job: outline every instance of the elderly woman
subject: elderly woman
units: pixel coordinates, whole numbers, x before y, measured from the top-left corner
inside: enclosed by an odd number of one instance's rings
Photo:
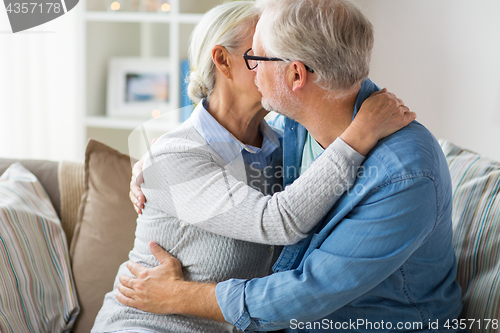
[[[389,102],[396,97],[384,91],[377,93],[364,104],[353,123],[311,166],[307,171],[301,170],[302,176],[285,190],[271,195],[281,189],[282,165],[281,133],[268,125],[263,119],[267,112],[261,106],[261,96],[254,83],[254,72],[248,70],[242,55],[251,47],[253,34],[259,14],[252,1],[236,1],[217,6],[206,14],[192,34],[189,54],[192,70],[189,85],[189,93],[192,99],[199,102],[191,117],[176,131],[164,135],[153,145],[149,155],[144,162],[144,182],[141,189],[148,201],[138,218],[135,244],[129,256],[130,260],[148,267],[160,265],[148,248],[149,242],[154,241],[182,261],[186,280],[216,282],[232,278],[251,278],[268,275],[277,250],[271,245],[292,244],[303,238],[332,206],[338,197],[351,186],[363,157],[373,146],[377,140],[405,126],[410,119],[402,116],[401,108]],[[233,332],[234,327],[226,323],[176,315],[157,315],[128,307],[117,301],[115,294],[119,281],[117,277],[113,291],[107,295],[91,332]],[[125,262],[117,274],[132,276]],[[238,223],[246,226],[246,234],[238,233],[233,226]],[[203,230],[208,227],[220,229],[220,236]],[[368,136],[376,140],[358,140]]]

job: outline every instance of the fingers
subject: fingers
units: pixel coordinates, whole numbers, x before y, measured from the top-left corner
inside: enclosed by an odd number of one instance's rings
[[[118,290],[115,294],[115,296],[119,302],[127,306],[137,308],[137,304],[136,303],[132,297],[126,296],[128,295],[132,296],[131,291],[131,290],[119,284],[118,286]]]
[[[134,196],[136,199],[138,203],[142,205],[145,201],[145,197],[140,187],[132,180],[131,183],[130,187],[130,191]]]
[[[403,104],[398,107],[400,112],[401,113],[406,116],[412,117],[416,119],[416,113],[411,111],[408,106],[407,106]]]
[[[150,251],[160,263],[161,265],[155,268],[156,270],[161,271],[163,276],[173,279],[180,280],[184,279],[183,275],[182,266],[181,262],[176,258],[153,241],[149,243]]]
[[[128,261],[126,265],[129,270],[134,276],[139,277],[141,276],[141,272],[146,269],[143,266],[132,261]],[[131,285],[130,278],[128,279],[127,280],[125,275],[124,277],[124,281],[129,282],[129,286]]]
[[[137,208],[141,210],[144,206],[146,199],[140,187],[132,180],[130,184],[130,188],[129,197],[131,201]]]
[[[379,93],[386,96],[390,99],[395,99],[398,97],[395,94],[387,90],[387,88],[384,88],[377,92]]]
[[[115,297],[117,298],[119,302],[125,305],[138,308],[138,304],[136,300],[136,293],[133,287],[133,283],[137,280],[125,275],[121,275],[119,278],[120,283],[117,286],[118,291],[115,293]]]
[[[134,208],[138,214],[141,214],[144,204],[146,200],[141,190],[140,185],[144,182],[143,175],[142,170],[143,172],[143,165],[146,155],[134,164],[132,171],[132,176],[131,180],[130,187],[129,197],[133,204],[134,204]]]
[[[128,289],[133,289],[133,283],[136,279],[133,278],[126,275],[120,275],[119,278],[120,283],[125,287],[130,288]]]
[[[135,211],[141,210],[145,201],[145,198],[139,186],[144,182],[143,173],[142,174],[143,169],[144,157],[134,164],[132,171],[132,176],[130,185],[131,193],[128,195],[133,194],[136,200],[130,199],[138,209]]]
[[[386,90],[386,94],[389,98],[389,100],[394,100],[396,104],[396,106],[400,109],[398,110],[404,114],[404,113],[409,112],[409,108],[405,105],[403,100],[399,98],[394,94],[389,92],[384,88],[383,90]]]
[[[134,192],[134,191],[131,187],[131,191],[129,193],[129,197],[134,206],[134,208],[138,214],[141,214],[142,213],[142,209],[144,206],[145,199],[141,192],[140,195],[139,193],[140,197],[137,197],[138,194]]]
[[[133,206],[135,210],[138,215],[142,213],[142,208],[140,208],[137,204],[136,199],[130,191],[129,193],[129,197],[131,201],[133,204]]]
[[[407,125],[416,119],[417,117],[416,113],[411,111],[410,110],[402,101],[398,99],[398,103],[401,104],[398,106],[399,112],[399,113],[402,117],[402,122],[405,126]]]
[[[127,287],[122,284],[118,284],[117,287],[118,291],[124,296],[128,298],[129,298],[133,299],[135,294],[134,295],[134,290],[131,288]]]
[[[378,94],[387,96],[389,99],[393,99],[397,101],[399,103],[401,103],[397,105],[404,105],[404,103],[401,99],[397,98],[397,96],[393,93],[387,90],[387,88],[384,88],[377,92]],[[374,92],[373,96],[375,94]]]
[[[403,127],[407,125],[413,121],[417,119],[417,114],[414,112],[410,111],[410,110],[407,106],[403,105],[402,105],[398,107],[399,111],[399,115],[394,119],[399,119],[399,121],[403,126]]]
[[[118,292],[115,292],[115,296],[119,302],[127,306],[132,307],[131,303],[131,299],[124,296],[120,291],[116,291]]]
[[[407,118],[408,123],[412,122],[412,121],[416,120],[417,116],[415,112],[413,112],[409,111],[405,113],[405,115]]]
[[[144,160],[147,155],[144,155],[139,161],[134,164],[132,171],[133,176],[137,179],[138,184],[142,184],[141,180],[143,181],[142,177],[142,173]]]
[[[165,264],[169,263],[172,259],[176,260],[176,258],[175,258],[153,241],[152,240],[149,244],[150,251],[161,264]]]
[[[143,158],[136,163],[134,165],[132,172],[130,187],[129,197],[131,201],[134,205],[134,208],[138,214],[141,214],[146,200],[141,190],[140,185],[144,182],[142,170],[143,166]]]
[[[387,89],[385,88],[382,89],[373,93],[372,93],[371,97],[372,96],[383,94],[387,92]]]
[[[129,193],[129,198],[133,204],[134,206],[135,211],[136,209],[137,214],[141,214],[142,213],[142,209],[144,205],[143,201],[142,201],[136,197],[136,194],[131,190]],[[146,200],[144,199],[143,199],[144,201]]]
[[[400,112],[404,114],[408,113],[409,111],[410,113],[410,109],[405,105],[400,105],[399,108]]]

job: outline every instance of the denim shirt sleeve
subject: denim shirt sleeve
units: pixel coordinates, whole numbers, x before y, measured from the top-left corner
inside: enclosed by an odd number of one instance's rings
[[[251,319],[245,307],[244,294],[245,296],[245,285],[248,280],[235,279],[232,279],[216,284],[216,297],[220,307],[223,309],[223,314],[226,321],[233,324],[238,328],[247,328],[251,323]]]
[[[336,226],[330,234],[322,237],[321,232],[325,230],[332,230],[328,226],[313,236],[308,250],[298,269],[281,272],[262,278],[250,280],[231,280],[219,283],[216,289],[217,300],[226,320],[241,330],[271,330],[290,327],[290,320],[306,321],[319,320],[359,297],[383,281],[400,267],[413,252],[424,242],[435,226],[438,215],[438,205],[436,201],[436,190],[433,180],[427,177],[419,177],[415,176],[386,185],[367,194]]]

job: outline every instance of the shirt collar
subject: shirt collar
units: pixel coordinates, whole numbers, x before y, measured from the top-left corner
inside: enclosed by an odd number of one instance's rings
[[[207,142],[229,165],[239,154],[250,155],[249,157],[261,155],[265,158],[271,155],[274,150],[280,147],[280,143],[281,133],[273,131],[266,121],[262,120],[259,126],[260,131],[263,135],[263,140],[262,147],[260,148],[244,144],[236,138],[215,119],[204,107],[205,99],[203,99],[194,110],[190,118],[193,126],[198,132]]]

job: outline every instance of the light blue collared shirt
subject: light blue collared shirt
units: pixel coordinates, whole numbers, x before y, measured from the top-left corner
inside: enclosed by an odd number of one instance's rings
[[[259,169],[263,169],[269,164],[272,153],[281,146],[280,141],[282,138],[282,131],[278,129],[274,129],[269,126],[265,120],[261,121],[259,129],[263,136],[263,140],[262,147],[260,148],[244,144],[236,138],[213,117],[204,106],[207,100],[203,99],[197,106],[189,119],[192,122],[193,126],[214,150],[229,164],[241,153],[245,163],[253,166]]]

